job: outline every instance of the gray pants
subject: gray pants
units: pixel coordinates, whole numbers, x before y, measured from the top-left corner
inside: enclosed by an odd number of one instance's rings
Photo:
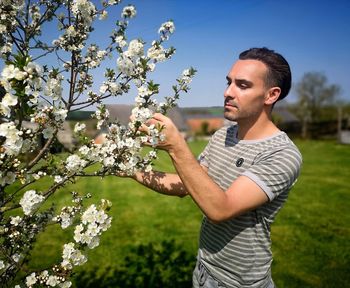
[[[225,285],[219,280],[212,276],[204,265],[199,261],[197,261],[197,263],[193,273],[193,288],[230,288]],[[271,282],[267,288],[276,288],[271,278]]]
[[[227,287],[217,279],[210,275],[206,267],[199,261],[197,261],[197,263],[193,273],[193,288],[222,288]]]

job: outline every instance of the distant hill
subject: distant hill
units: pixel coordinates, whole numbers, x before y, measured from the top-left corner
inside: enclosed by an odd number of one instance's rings
[[[67,120],[72,121],[80,121],[84,120],[91,119],[91,115],[95,112],[91,111],[74,111],[67,114]]]
[[[223,117],[223,111],[224,113],[223,107],[219,106],[214,106],[210,107],[188,107],[180,108],[181,110],[184,114],[186,118],[189,117],[195,117],[200,115],[213,116],[219,116]]]

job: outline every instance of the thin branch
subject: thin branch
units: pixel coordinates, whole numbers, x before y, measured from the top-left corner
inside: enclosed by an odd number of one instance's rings
[[[35,182],[35,180],[33,180],[23,185],[9,196],[2,204],[1,206],[3,206],[5,204],[10,202],[14,197],[17,193],[29,185]]]
[[[17,42],[16,40],[18,39],[16,38],[11,34],[10,33],[11,39],[12,37],[13,42],[16,46],[18,50],[19,50],[22,55],[25,55],[24,52],[20,46]]]
[[[40,151],[36,157],[30,162],[27,168],[27,170],[30,170],[44,155],[45,154],[52,143],[57,133],[57,128],[53,136],[46,142],[44,146]]]
[[[49,50],[45,53],[36,57],[31,60],[35,61],[36,61],[36,60],[46,56],[47,55],[53,52],[54,52],[55,49],[53,47],[51,51]],[[29,48],[32,49],[36,49],[32,47],[31,47]],[[35,48],[37,49],[41,49],[42,48]]]

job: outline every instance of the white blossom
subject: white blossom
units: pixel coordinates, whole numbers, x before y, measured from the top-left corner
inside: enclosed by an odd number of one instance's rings
[[[145,85],[141,85],[143,86],[138,87],[138,95],[141,97],[150,96],[152,95],[152,91],[148,89],[149,88]]]
[[[89,154],[90,150],[89,147],[88,147],[85,145],[84,145],[79,148],[79,152],[83,155],[85,155]]]
[[[79,266],[85,263],[87,260],[86,256],[82,254],[82,252],[74,247],[74,243],[71,242],[67,244],[64,244],[63,254],[62,255],[63,261],[61,262],[61,266],[68,269],[72,269],[75,266]]]
[[[33,286],[37,281],[36,274],[34,271],[32,274],[26,277],[26,284],[28,287]]]
[[[30,62],[23,68],[26,73],[27,73],[29,77],[38,76],[42,76],[43,70],[43,68],[38,64],[34,62]]]
[[[11,113],[11,109],[8,105],[4,105],[1,101],[0,103],[0,114],[1,114],[7,117],[10,117]]]
[[[80,14],[81,14],[81,18],[80,18],[86,26],[90,26],[93,19],[95,15],[96,9],[94,5],[91,1],[85,0],[74,0],[72,7],[71,6],[72,11],[75,15]]]
[[[109,116],[109,112],[105,107],[104,105],[100,105],[99,107],[98,105],[96,112],[94,113],[94,117],[98,120],[97,127],[97,129],[101,129],[102,126],[108,118]]]
[[[21,137],[22,134],[21,131],[17,130],[16,126],[15,126],[14,122],[9,122],[5,123],[1,123],[0,126],[0,136],[2,136],[6,138],[5,142],[2,144],[5,149],[5,153],[11,155],[17,155],[19,152],[21,148],[23,141]]]
[[[74,131],[76,133],[80,133],[84,132],[86,128],[86,124],[84,123],[79,123],[79,122],[75,124]]]
[[[163,41],[168,39],[170,34],[174,33],[175,29],[175,26],[173,21],[168,21],[164,23],[163,23],[160,28],[159,27],[158,33],[161,34],[161,38]]]
[[[108,12],[105,10],[103,10],[99,17],[100,20],[104,20],[107,19],[108,16]]]
[[[107,91],[108,87],[108,85],[107,84],[103,84],[103,86],[102,84],[99,90],[101,94],[103,94]]]
[[[119,71],[126,75],[127,76],[131,76],[133,75],[136,68],[136,63],[126,55],[126,52],[125,52],[120,55],[117,60],[117,64]]]
[[[12,51],[12,47],[13,47],[12,43],[9,42],[7,43],[3,46],[2,47],[0,46],[1,48],[0,53],[2,54],[6,54],[11,52]]]
[[[50,127],[48,127],[44,129],[42,133],[43,133],[43,137],[46,139],[49,139],[53,137],[55,129],[54,131],[54,128]]]
[[[11,219],[10,224],[16,226],[18,226],[22,220],[23,219],[19,216],[14,216],[16,217],[11,216]]]
[[[63,79],[63,76],[59,74],[58,75],[50,77],[47,80],[46,85],[44,89],[44,94],[49,97],[52,97],[54,101],[55,100],[59,100],[62,96],[62,93],[63,89],[61,84]]]
[[[149,71],[153,72],[155,69],[155,64],[153,63],[149,63],[147,64]]]
[[[2,105],[7,106],[14,106],[18,103],[17,99],[18,100],[17,96],[13,95],[10,93],[6,93],[3,98],[2,101]]]
[[[108,4],[110,5],[114,5],[119,3],[122,1],[120,0],[108,0]]]
[[[41,177],[46,176],[46,172],[40,171],[36,172],[38,173],[33,173],[32,175],[35,180],[39,180]]]
[[[105,157],[103,161],[104,166],[109,166],[109,167],[114,165],[115,161],[114,157],[112,156],[108,156],[110,157]]]
[[[63,177],[59,175],[55,175],[54,177],[54,181],[55,183],[59,183],[63,181],[65,179]]]
[[[127,56],[132,57],[142,56],[144,53],[144,47],[141,41],[136,39],[130,41],[127,52]]]
[[[11,184],[15,182],[16,178],[16,174],[13,172],[12,171],[8,171],[4,177],[3,178],[1,173],[0,176],[0,185],[3,186],[7,184]]]
[[[148,57],[156,61],[160,62],[166,60],[165,49],[159,44],[157,45],[153,45],[148,49],[147,53],[147,57]]]
[[[127,41],[126,43],[124,36],[116,36],[118,37],[114,37],[116,38],[114,39],[116,43],[117,43],[120,48],[121,46],[121,48],[126,46],[127,45]]]
[[[46,280],[46,285],[53,287],[56,287],[54,286],[58,285],[59,281],[58,276],[54,275],[50,275],[48,278],[47,282]]]
[[[82,170],[86,165],[87,163],[88,162],[82,159],[77,155],[70,155],[66,160],[66,166],[67,170],[71,172],[78,171]]]
[[[60,287],[63,288],[67,288],[71,287],[72,283],[73,282],[67,281],[64,282],[59,284]]]
[[[76,226],[74,233],[74,240],[79,243],[87,244],[90,249],[96,248],[99,244],[99,237],[103,231],[105,231],[110,227],[111,223],[111,218],[102,210],[98,210],[93,203],[83,214],[81,218],[82,224]],[[102,200],[102,203],[109,203],[107,200],[107,202]]]
[[[74,217],[79,209],[73,206],[66,206],[62,208],[60,214],[53,218],[53,221],[59,222],[61,225],[62,229],[64,229],[68,227],[73,224]]]
[[[136,16],[137,12],[134,6],[132,5],[130,5],[125,7],[124,6],[121,16],[125,18],[132,18]]]
[[[109,88],[111,95],[115,95],[114,96],[121,93],[122,92],[121,85],[118,83],[112,82],[107,83],[109,84]]]
[[[54,110],[54,114],[55,120],[59,122],[63,122],[66,119],[68,111],[66,109],[62,108],[57,108],[59,109]]]
[[[15,78],[16,71],[19,71],[19,69],[12,64],[8,65],[6,65],[3,69],[1,75],[5,80],[9,80]]]
[[[140,107],[142,108],[136,107],[132,109],[132,116],[134,117],[134,121],[138,121],[142,123],[146,122],[148,120],[153,117],[153,112],[148,108]]]
[[[19,203],[22,207],[23,211],[25,215],[31,215],[34,211],[35,209],[39,207],[39,206],[45,199],[45,197],[41,195],[37,194],[35,190],[30,190],[26,192],[25,193]]]
[[[148,173],[152,171],[153,169],[152,165],[147,165],[145,169],[143,170],[147,173]]]
[[[12,255],[12,258],[14,262],[18,263],[20,261],[21,257],[21,255],[17,253],[16,253]]]

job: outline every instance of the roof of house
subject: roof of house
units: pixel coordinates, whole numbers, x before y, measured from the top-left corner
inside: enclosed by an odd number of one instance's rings
[[[300,122],[300,121],[294,114],[289,111],[287,107],[274,107],[273,111],[272,109],[272,114],[278,115],[284,123]]]

